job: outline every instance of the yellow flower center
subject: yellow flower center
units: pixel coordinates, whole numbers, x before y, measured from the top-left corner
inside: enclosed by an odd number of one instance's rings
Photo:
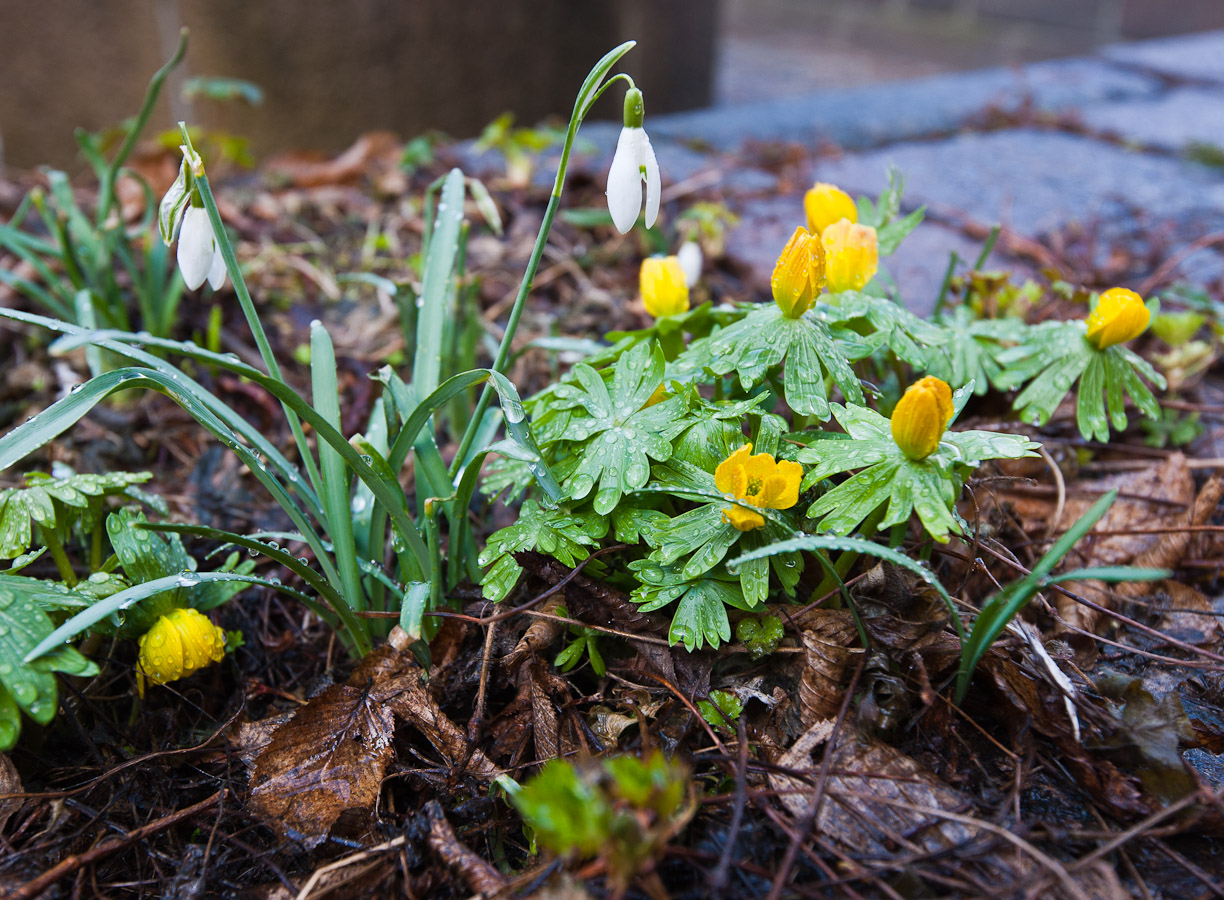
[[[752,444],[745,444],[716,467],[715,484],[719,490],[748,505],[759,508],[788,509],[797,503],[803,468],[797,463],[785,460],[776,461],[769,453],[751,455]],[[765,525],[764,516],[740,504],[723,509],[723,519],[740,531],[748,531]]]

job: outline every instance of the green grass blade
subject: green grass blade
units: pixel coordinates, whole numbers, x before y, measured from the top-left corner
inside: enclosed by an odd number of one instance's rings
[[[366,608],[366,600],[357,565],[352,523],[350,476],[343,459],[334,447],[321,443],[318,449],[321,475],[322,501],[326,515],[327,531],[335,548],[336,561],[348,602],[360,609]],[[327,329],[317,320],[311,324],[311,373],[314,410],[340,434],[341,424],[334,347]]]
[[[963,628],[958,612],[948,592],[930,570],[903,554],[884,546],[861,538],[809,535],[772,544],[749,552],[727,563],[728,569],[734,572],[736,567],[752,560],[793,552],[827,553],[831,551],[849,552],[870,555],[912,572],[939,594],[949,610],[953,624],[963,645],[965,638]]]
[[[231,573],[212,573],[184,572],[177,575],[168,576],[128,588],[98,602],[72,617],[57,628],[26,655],[24,661],[30,663],[80,634],[88,628],[110,615],[158,594],[204,583],[220,581],[243,582],[268,587],[303,600],[303,595],[298,591],[257,576]]]
[[[986,601],[973,625],[968,639],[963,646],[955,697],[957,703],[961,703],[968,691],[974,669],[988,648],[1019,612],[1045,584],[1049,575],[1067,553],[1103,517],[1117,497],[1116,488],[1101,496],[1091,508],[1057,540],[1025,577],[1007,586],[997,594]]]
[[[396,529],[400,534],[423,572],[428,571],[428,551],[408,512],[402,488],[393,477],[380,477],[342,435],[287,384],[233,357],[215,353],[189,344],[120,332],[104,332],[105,337],[144,342],[149,345],[171,347],[186,356],[229,370],[246,378],[263,388],[294,414],[294,421],[306,421],[314,428],[319,438],[334,448],[363,482],[369,486],[380,502],[386,505]],[[164,367],[169,369],[171,382],[180,383],[185,377],[172,367]],[[93,339],[90,334],[81,332],[73,339],[78,343],[88,343]]]
[[[281,477],[290,483],[315,517],[322,520],[322,510],[317,496],[309,484],[302,479],[298,471],[260,431],[196,381],[158,357],[127,342],[136,342],[170,349],[194,359],[215,364],[217,353],[202,357],[194,352],[200,349],[191,343],[182,343],[122,332],[107,331],[93,332],[69,323],[26,312],[0,308],[0,317],[40,327],[66,335],[51,346],[54,352],[94,343],[110,352],[146,366],[176,380],[204,406],[234,432],[246,439],[276,470]],[[226,357],[232,363],[233,357]]]
[[[198,525],[180,524],[147,523],[143,527],[151,531],[189,535],[219,541],[252,550],[278,563],[296,575],[326,601],[325,606],[299,595],[324,620],[334,625],[338,619],[350,632],[353,642],[362,654],[368,652],[371,646],[366,627],[329,581],[289,552],[278,547],[273,547],[261,539],[265,535],[243,535]],[[303,535],[293,535],[296,539],[305,540]]]
[[[441,368],[442,338],[447,309],[448,291],[458,249],[460,227],[463,220],[464,174],[457,168],[448,173],[441,192],[424,271],[419,309],[412,382],[417,396],[427,396],[438,387]]]
[[[290,517],[294,524],[307,538],[329,579],[339,582],[338,574],[308,518],[255,451],[239,442],[234,432],[200,403],[175,374],[137,368],[124,368],[105,373],[83,384],[36,416],[17,426],[0,438],[0,472],[46,443],[77,422],[96,404],[114,391],[132,388],[154,389],[165,393],[181,406],[207,430],[233,450]]]

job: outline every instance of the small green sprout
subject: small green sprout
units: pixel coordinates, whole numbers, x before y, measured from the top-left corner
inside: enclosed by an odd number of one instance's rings
[[[758,618],[745,617],[737,623],[735,631],[736,637],[747,649],[752,660],[757,661],[770,655],[776,650],[784,635],[784,629],[781,620],[774,616],[765,615]]]
[[[743,710],[743,701],[733,692],[715,689],[711,691],[708,700],[697,700],[697,705],[704,718],[711,726],[728,734],[734,734],[736,730],[735,724],[738,720]]]

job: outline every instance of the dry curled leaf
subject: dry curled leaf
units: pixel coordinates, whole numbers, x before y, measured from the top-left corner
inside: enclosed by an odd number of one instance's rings
[[[293,719],[276,730],[266,748],[257,757],[251,779],[251,803],[257,814],[277,827],[283,833],[311,848],[322,841],[343,812],[354,809],[369,812],[375,804],[392,751],[393,717],[391,710],[377,700],[369,689],[344,684],[328,687],[294,715]]]
[[[844,695],[842,681],[845,669],[851,659],[862,651],[851,646],[857,641],[857,632],[849,610],[816,610],[806,615],[799,623],[804,651],[804,663],[799,688],[801,719],[805,726],[836,716]]]
[[[20,797],[6,797],[6,795],[19,795],[25,791],[16,769],[7,754],[0,753],[0,832],[2,832],[9,818],[21,808],[24,802]]]
[[[343,812],[354,810],[369,815],[375,807],[385,770],[390,760],[396,718],[413,726],[451,766],[465,765],[464,772],[489,780],[501,772],[478,750],[470,751],[465,734],[446,716],[428,694],[420,669],[410,657],[384,645],[365,658],[345,683],[330,686],[294,713],[291,719],[278,727],[255,759],[251,781],[251,803],[256,812],[286,834],[310,848],[324,839]],[[262,736],[256,723],[243,732],[253,740]]]

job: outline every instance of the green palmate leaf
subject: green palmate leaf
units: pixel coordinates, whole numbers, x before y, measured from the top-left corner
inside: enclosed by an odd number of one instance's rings
[[[657,610],[679,600],[669,632],[669,642],[682,643],[690,651],[703,647],[708,642],[713,649],[731,639],[731,629],[726,606],[749,610],[759,608],[746,601],[737,582],[724,577],[706,576],[696,579],[686,579],[674,569],[660,566],[647,560],[640,560],[630,565],[642,583],[632,594],[632,599],[642,605],[643,611]]]
[[[825,312],[832,321],[851,322],[856,319],[865,319],[878,337],[897,357],[919,368],[925,368],[932,353],[931,348],[940,344],[944,337],[941,330],[890,299],[871,296],[862,292],[846,291],[837,295],[838,304]]]
[[[762,404],[769,398],[767,394],[741,401],[710,401],[703,398],[692,388],[690,395],[689,417],[692,424],[673,441],[673,458],[690,464],[706,472],[713,472],[718,464],[745,443],[742,426],[744,418],[753,414],[759,415]],[[774,452],[758,440],[753,443],[757,452]]]
[[[529,499],[522,505],[517,522],[492,534],[479,558],[479,565],[488,568],[482,580],[482,589],[487,598],[496,601],[503,599],[516,585],[522,569],[514,559],[514,554],[526,550],[538,550],[571,567],[589,555],[588,547],[595,546],[607,531],[607,519],[593,512],[572,513],[559,508],[546,508]]]
[[[672,365],[669,373],[682,380],[691,380],[707,370],[719,376],[735,373],[743,390],[749,390],[761,382],[774,366],[784,364],[784,385],[787,403],[796,412],[827,420],[829,413],[827,380],[835,384],[846,398],[855,402],[863,402],[862,388],[849,363],[870,353],[872,346],[857,335],[843,329],[834,329],[813,310],[796,319],[787,318],[773,303],[759,306],[741,320],[704,339],[694,342]]]
[[[1002,352],[997,358],[1005,369],[996,380],[1000,387],[1011,389],[1029,382],[1015,399],[1014,406],[1021,417],[1038,425],[1046,423],[1075,383],[1079,381],[1076,409],[1077,426],[1084,439],[1108,441],[1110,429],[1121,430],[1127,426],[1124,393],[1129,395],[1141,413],[1150,418],[1159,418],[1160,409],[1144,378],[1163,390],[1167,383],[1150,365],[1124,346],[1118,345],[1099,350],[1086,340],[1086,322],[1079,320],[1045,323],[1031,328],[1024,344]]]
[[[127,473],[118,472],[93,475],[74,475],[58,478],[41,473],[30,473],[25,478],[25,486],[0,490],[0,559],[11,559],[27,552],[33,539],[33,525],[63,533],[76,520],[87,514],[100,498],[123,493],[130,485],[147,481],[152,473]]]
[[[21,729],[17,708],[42,725],[50,722],[57,709],[57,690],[54,672],[64,672],[76,675],[94,675],[98,668],[70,646],[61,646],[46,656],[31,663],[25,661],[25,656],[53,631],[53,624],[40,601],[42,593],[57,599],[63,594],[63,587],[16,576],[0,575],[0,750],[10,750]]]
[[[588,415],[571,420],[567,436],[576,444],[581,444],[579,464],[563,485],[569,496],[576,500],[584,499],[598,486],[594,500],[594,510],[605,515],[616,507],[624,493],[643,487],[650,477],[650,459],[666,461],[672,454],[671,440],[687,425],[684,416],[688,400],[683,396],[674,396],[653,405],[648,405],[652,395],[663,382],[664,358],[657,345],[641,344],[628,351],[616,364],[610,384],[606,384],[598,372],[582,363],[574,367],[578,384],[558,386],[557,395],[561,402],[584,409]]]
[[[923,460],[910,460],[892,438],[890,421],[867,407],[845,407],[834,403],[833,414],[852,440],[817,440],[796,454],[798,461],[811,467],[802,485],[805,490],[830,475],[860,469],[856,474],[827,491],[810,506],[806,515],[819,520],[818,530],[848,535],[872,512],[887,503],[880,528],[906,522],[915,511],[930,536],[945,542],[949,534],[963,532],[954,510],[966,474],[986,459],[1017,458],[1031,455],[1037,445],[1022,436],[981,431],[945,432],[937,450]],[[954,407],[959,411],[972,388],[971,383],[958,391]]]
[[[968,308],[959,305],[944,321],[942,341],[931,350],[927,357],[927,372],[941,379],[955,389],[974,381],[976,394],[983,396],[992,385],[997,387],[1002,368],[998,358],[1008,347],[1024,340],[1028,328],[1021,319],[976,319]]]
[[[164,536],[154,531],[163,529],[158,526],[150,526],[143,513],[129,509],[122,509],[108,516],[106,524],[108,536],[128,582],[137,585],[195,570],[197,564],[184,548],[178,533],[169,530]],[[142,604],[129,610],[124,621],[124,630],[128,635],[143,633],[164,613],[175,606],[188,606],[205,611],[219,606],[246,587],[245,582],[185,582],[171,591],[158,595],[157,602]],[[220,571],[235,571],[245,575],[254,569],[254,561],[248,560],[238,566],[236,557],[231,557]],[[104,596],[114,593],[109,587]]]
[[[761,558],[800,553],[826,554],[833,552],[846,552],[872,556],[910,571],[939,593],[951,613],[951,618],[963,645],[965,638],[958,611],[948,592],[929,569],[905,555],[887,547],[861,538],[809,535],[765,545],[729,562],[728,567],[732,570]]]

